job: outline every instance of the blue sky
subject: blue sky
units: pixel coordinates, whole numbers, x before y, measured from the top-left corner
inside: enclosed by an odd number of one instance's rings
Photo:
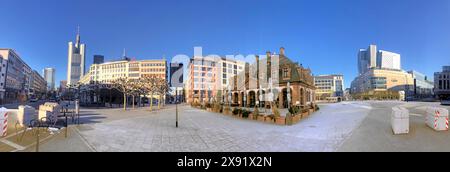
[[[377,44],[380,49],[400,53],[402,57],[402,68],[406,70],[414,69],[431,77],[435,71],[439,71],[443,65],[450,65],[450,0],[163,0],[62,0],[0,0],[2,21],[0,28],[0,48],[14,48],[32,68],[40,72],[45,67],[55,67],[57,71],[57,82],[66,78],[67,62],[67,42],[74,40],[77,26],[81,27],[81,41],[87,44],[87,67],[91,64],[94,54],[104,54],[107,60],[120,57],[125,47],[128,55],[140,59],[169,58],[178,54],[193,55],[195,46],[202,46],[204,54],[217,54],[221,55],[236,54],[264,54],[268,50],[278,52],[279,47],[285,47],[287,56],[312,69],[314,74],[344,74],[346,88],[357,73],[357,53],[360,48],[365,48],[370,44]]]

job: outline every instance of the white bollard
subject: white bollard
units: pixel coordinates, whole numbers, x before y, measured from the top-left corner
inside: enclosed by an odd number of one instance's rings
[[[8,109],[7,109],[3,107],[1,108],[0,109],[0,137],[5,137],[7,135],[8,123]]]
[[[426,111],[426,123],[428,126],[436,131],[446,131],[449,129],[448,122],[449,113],[447,109],[443,108],[435,107],[428,107]]]
[[[394,134],[408,134],[409,132],[409,112],[406,108],[402,107],[393,107],[392,110],[391,117],[391,121],[392,129]]]
[[[75,102],[75,112],[78,116],[79,114],[80,109],[79,105],[79,101],[77,99]]]
[[[30,106],[22,106],[22,105],[18,107],[17,120],[19,124],[21,127],[26,126],[30,124],[30,121],[34,120],[38,118],[37,114],[35,112],[35,108],[34,108]]]

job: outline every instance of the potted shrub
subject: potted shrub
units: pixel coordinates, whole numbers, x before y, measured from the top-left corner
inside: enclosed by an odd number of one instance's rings
[[[279,125],[286,125],[286,117],[282,117],[281,115],[279,116],[275,116],[274,119],[275,123]]]
[[[253,120],[258,120],[259,112],[258,108],[255,107],[255,108],[252,114],[253,118]]]
[[[242,118],[249,118],[250,112],[251,111],[243,110],[242,111]]]
[[[265,122],[270,123],[274,123],[275,121],[275,115],[268,115],[266,116],[265,117]]]
[[[220,104],[216,102],[217,103],[214,103],[213,111],[217,113],[220,113],[221,112],[221,108]]]
[[[210,103],[206,103],[205,107],[206,105],[206,109],[208,112],[212,112],[212,105]]]
[[[238,116],[239,115],[241,110],[239,108],[235,108],[232,110],[232,113],[234,116]]]
[[[286,115],[285,122],[286,125],[292,125],[293,123],[293,116],[289,111]],[[277,123],[278,125],[278,122]]]

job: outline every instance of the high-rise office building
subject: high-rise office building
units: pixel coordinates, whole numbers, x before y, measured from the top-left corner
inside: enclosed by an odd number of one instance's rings
[[[401,70],[401,64],[400,60],[401,58],[400,54],[395,53],[382,50],[379,50],[377,54],[377,67],[379,68],[386,69],[390,69]]]
[[[102,55],[94,55],[93,64],[99,64],[104,63],[104,56]]]
[[[85,72],[85,52],[86,48],[85,44],[81,44],[80,41],[80,35],[79,28],[78,30],[75,43],[71,42],[69,42],[68,53],[68,62],[67,77],[67,81],[68,85],[73,85],[78,83],[78,82],[84,74]]]
[[[55,89],[55,74],[56,70],[53,68],[45,68],[43,71],[44,78],[47,83],[47,91],[54,91]]]
[[[370,45],[369,48],[365,49],[360,49],[359,53],[358,54],[358,69],[359,75],[362,75],[371,69],[377,68],[378,69],[386,69],[401,70],[401,58],[400,54],[382,50],[377,51],[377,46],[375,45]]]
[[[366,72],[370,69],[372,68],[376,68],[377,64],[377,49],[376,45],[371,45],[367,48],[369,49],[360,49],[359,53],[358,54],[358,70],[360,75]]]

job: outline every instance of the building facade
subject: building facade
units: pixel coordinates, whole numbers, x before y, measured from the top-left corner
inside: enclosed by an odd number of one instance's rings
[[[82,76],[84,76],[85,70],[85,62],[86,48],[85,44],[81,44],[80,35],[79,30],[76,37],[76,41],[75,43],[71,42],[68,43],[68,60],[67,75],[67,79],[68,85],[76,85]]]
[[[239,73],[243,72],[246,64],[245,62],[230,58],[208,56],[206,57],[201,57],[197,56],[192,58],[188,67],[188,80],[186,86],[186,100],[188,103],[197,102],[207,102],[212,101],[213,97],[216,97],[222,93],[222,90],[226,90],[229,86],[233,84],[231,79]]]
[[[354,98],[361,98],[360,95],[364,95],[368,99],[378,95],[383,98],[393,98],[399,97],[399,93],[402,92],[408,93],[410,90],[414,90],[414,82],[413,75],[402,70],[401,67],[401,58],[400,54],[395,53],[382,50],[377,51],[376,45],[370,45],[367,50],[360,50],[358,54],[358,67],[359,75],[352,81],[351,85],[350,92]]]
[[[232,98],[230,99],[225,99],[225,101],[235,106],[246,107],[264,107],[269,108],[271,105],[280,108],[287,108],[293,106],[299,106],[303,109],[310,109],[314,107],[315,99],[314,100],[316,87],[314,85],[314,79],[309,68],[304,68],[303,65],[291,61],[285,54],[285,49],[280,47],[280,53],[278,54],[267,52],[265,58],[260,59],[257,55],[254,64],[247,64],[243,72],[234,77],[234,85],[232,85],[232,89],[228,91],[224,90],[224,96]]]
[[[386,69],[402,70],[401,69],[401,58],[400,54],[395,53],[382,50],[379,50],[377,54],[377,68]]]
[[[47,83],[47,91],[55,91],[55,76],[56,70],[53,68],[45,68],[43,71],[44,78]]]
[[[370,69],[369,71],[359,76],[352,82],[351,87],[351,93],[354,94],[361,93],[365,93],[371,91],[395,91],[393,92],[413,90],[414,80],[411,74],[403,71],[394,70],[378,69]]]
[[[93,64],[100,64],[104,63],[104,56],[102,55],[94,55],[93,60]]]
[[[61,82],[60,80],[59,92],[62,93],[66,92],[67,88],[67,81],[66,80],[62,80]]]
[[[80,81],[81,84],[88,84],[92,82],[96,82],[108,84],[120,78],[139,79],[145,77],[152,77],[159,78],[167,80],[167,67],[166,60],[141,60],[137,61],[125,60],[120,60],[118,61],[108,62],[100,64],[95,64],[91,65],[89,72],[84,75]]]
[[[327,101],[334,100],[339,101],[343,99],[344,95],[344,82],[343,75],[320,75],[318,76],[314,76],[314,81],[316,89],[315,94],[316,92],[316,100],[329,100]]]
[[[411,96],[409,97],[420,98],[430,98],[434,96],[434,90],[433,92],[434,86],[434,85],[433,81],[429,81],[428,78],[428,77],[421,73],[413,70],[414,71],[408,71],[409,74],[411,74],[414,81],[412,90],[408,90],[407,95]]]
[[[401,70],[401,58],[400,54],[382,50],[377,51],[377,46],[375,45],[368,45],[370,46],[366,49],[360,49],[358,53],[358,69],[359,75],[361,75],[374,68],[383,69],[388,69]]]
[[[31,82],[32,83],[31,85],[30,94],[35,96],[39,98],[46,93],[47,89],[47,83],[46,81],[37,71],[33,70]]]
[[[440,72],[435,72],[434,75],[434,92],[436,96],[440,99],[449,100],[450,98],[450,66],[443,66],[442,71]]]
[[[0,96],[2,103],[10,103],[20,101],[25,101],[29,95],[31,86],[32,69],[28,66],[14,50],[10,49],[4,49],[0,49],[1,64],[0,91],[1,89]]]

